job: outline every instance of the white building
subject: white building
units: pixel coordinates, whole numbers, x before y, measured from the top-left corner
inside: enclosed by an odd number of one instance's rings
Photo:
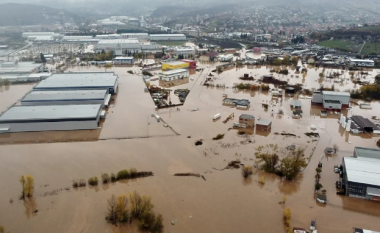
[[[174,54],[178,56],[178,55],[182,55],[185,57],[183,58],[187,58],[191,55],[194,56],[195,54],[195,48],[176,48],[178,49],[174,49]]]
[[[153,41],[182,41],[186,40],[186,36],[183,34],[150,34],[150,40]]]
[[[175,69],[177,70],[173,70],[161,72],[157,75],[159,75],[159,79],[165,81],[171,81],[179,79],[188,78],[189,76],[189,70],[185,69]]]
[[[132,57],[116,57],[113,62],[115,63],[113,64],[133,64],[134,62],[134,58]]]
[[[234,57],[233,54],[226,54],[228,55],[223,55],[220,57],[220,61],[223,62],[227,62],[232,61],[233,57]]]
[[[357,66],[370,67],[374,67],[375,63],[373,60],[369,60],[357,59],[349,58],[348,63],[350,64],[348,65]]]
[[[97,21],[97,25],[104,26],[121,26],[126,24],[119,21],[110,19],[105,19],[103,20],[99,20]]]
[[[52,32],[24,32],[23,34],[22,32],[22,37],[24,38],[28,38],[30,36],[52,36],[56,33]]]
[[[143,52],[141,51],[150,52],[155,52],[160,51],[162,50],[162,46],[158,44],[151,42],[142,43],[140,42],[136,39],[115,39],[111,40],[100,40],[96,46],[95,47],[95,52],[101,52],[102,50],[107,51],[114,51],[116,55],[121,56],[127,52],[127,51],[136,52]]]
[[[149,34],[147,33],[122,33],[121,36],[121,38],[126,39],[132,39],[145,40],[149,40]]]

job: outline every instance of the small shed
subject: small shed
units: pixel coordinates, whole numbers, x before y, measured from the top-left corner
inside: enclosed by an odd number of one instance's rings
[[[248,127],[254,127],[255,123],[255,119],[253,115],[245,114],[241,114],[239,118],[239,122],[240,124],[244,124]]]
[[[300,109],[302,108],[302,104],[300,100],[296,100],[294,99],[292,100],[291,101],[291,105],[290,103],[291,108],[296,109]]]
[[[305,229],[303,228],[293,227],[293,232],[296,233],[306,233]]]
[[[271,130],[272,122],[271,120],[258,119],[256,123],[256,126],[257,130],[266,131],[267,131]]]

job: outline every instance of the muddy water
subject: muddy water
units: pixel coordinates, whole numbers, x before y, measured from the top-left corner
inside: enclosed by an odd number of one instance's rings
[[[19,101],[26,93],[32,89],[35,84],[25,84],[23,85],[16,85],[0,86],[0,112],[2,112],[6,110],[15,103]]]
[[[173,132],[149,116],[154,110],[154,105],[148,94],[143,92],[144,85],[139,77],[126,74],[126,69],[115,69],[120,78],[120,88],[99,135],[102,140],[94,142],[6,145],[0,146],[0,177],[8,177],[0,182],[0,223],[12,232],[51,232],[58,229],[62,232],[122,232],[105,223],[106,199],[113,194],[118,195],[136,190],[143,194],[151,196],[156,210],[164,215],[165,232],[237,232],[279,232],[283,232],[282,211],[285,206],[292,210],[292,226],[308,228],[311,219],[317,219],[317,227],[320,232],[350,232],[353,227],[362,227],[379,231],[380,204],[336,195],[334,184],[338,177],[333,171],[333,166],[340,163],[343,156],[351,156],[355,145],[374,147],[376,138],[352,135],[342,130],[337,122],[337,116],[333,115],[322,119],[319,114],[320,109],[310,106],[310,100],[302,99],[303,118],[296,120],[290,118],[290,97],[278,103],[265,93],[240,92],[229,89],[206,88],[200,85],[203,75],[211,71],[207,66],[203,74],[197,73],[189,84],[177,87],[192,89],[181,111],[170,109],[159,110],[158,114],[181,136],[174,136]],[[250,179],[244,181],[239,170],[217,170],[225,167],[229,160],[238,159],[246,165],[254,165],[256,147],[276,142],[281,149],[292,144],[304,148],[306,157],[311,156],[309,165],[294,182],[284,181],[276,176],[256,170]],[[127,182],[121,182],[95,188],[71,189],[72,179],[100,176],[104,172],[116,172],[121,169],[131,167],[155,172],[155,176]],[[229,130],[242,112],[273,121],[271,132],[254,131],[252,135],[238,136],[236,130]],[[35,199],[25,203],[17,200],[20,190],[17,178],[23,174],[32,174],[36,180]],[[327,206],[319,206],[313,198],[313,192],[315,169],[319,161],[323,162],[322,183],[327,192],[328,202]],[[222,105],[223,92],[232,98],[248,98],[251,102],[251,109],[244,111]],[[352,113],[357,114],[379,115],[378,103],[374,103],[373,110],[362,110],[353,106]],[[323,151],[325,147],[337,144],[341,151],[333,157],[325,157]],[[191,177],[173,177],[175,172],[193,172],[203,174],[207,180]],[[304,132],[310,132],[310,125],[315,125],[321,136],[318,142],[305,136]],[[154,137],[121,140],[117,139],[148,135],[151,131]],[[221,122],[231,113],[235,113],[235,119],[225,124]],[[225,138],[214,142],[211,138],[220,133],[225,134]],[[285,137],[274,133],[290,132],[297,137]],[[212,116],[221,112],[221,120],[213,122]],[[261,107],[261,103],[271,103],[267,112]],[[260,186],[258,182],[260,176],[265,176],[265,184]],[[196,147],[194,141],[203,138],[203,145]],[[285,194],[287,198],[285,205],[279,204]],[[284,110],[283,117],[276,114],[280,108]],[[33,208],[40,210],[37,214],[30,213]],[[169,222],[176,219],[177,223],[173,226]],[[9,201],[10,197],[15,200],[12,205]],[[64,187],[71,187],[68,192]],[[57,196],[53,191],[58,189]]]

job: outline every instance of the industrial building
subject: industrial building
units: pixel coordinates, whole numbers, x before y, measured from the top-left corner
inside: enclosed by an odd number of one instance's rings
[[[133,38],[131,39],[145,40],[149,40],[149,34],[147,33],[122,33],[121,36],[121,38],[126,39]]]
[[[133,64],[134,62],[134,58],[132,57],[115,57],[113,63],[116,64]]]
[[[228,54],[226,55],[221,55],[220,60],[222,62],[227,62],[232,61],[233,57],[234,57],[233,54]]]
[[[181,55],[185,58],[194,57],[195,55],[195,49],[193,48],[178,48],[174,49],[174,54],[177,56]]]
[[[111,94],[116,94],[118,86],[118,77],[112,72],[103,72],[105,73],[97,72],[85,72],[81,73],[70,73],[54,74],[45,80],[42,81],[32,89],[36,91],[69,90],[107,90]]]
[[[183,59],[180,61],[183,62],[189,63],[189,68],[196,68],[196,64],[197,62],[195,60]]]
[[[302,104],[300,100],[297,100],[293,99],[292,101],[291,99],[291,103],[290,105],[292,109],[300,109],[302,108]]]
[[[105,107],[108,107],[111,98],[111,94],[108,94],[108,90],[66,90],[62,91],[32,91],[27,94],[21,101],[21,106],[31,106],[54,105],[81,105],[96,104],[100,104]]]
[[[29,75],[11,75],[3,76],[2,74],[1,78],[4,80],[8,80],[11,83],[26,83],[37,82],[45,79],[52,75],[50,74],[52,73],[41,72],[43,73],[33,73]]]
[[[376,231],[369,230],[358,228],[354,228],[354,229],[353,233],[380,233],[380,232]]]
[[[150,40],[153,41],[182,41],[186,40],[186,36],[183,34],[150,34]]]
[[[43,64],[39,64],[32,62],[4,62],[0,64],[0,74],[1,76],[5,75],[20,76],[30,75],[30,74],[38,71],[39,69]]]
[[[225,105],[229,105],[236,106],[238,108],[242,108],[246,109],[250,108],[250,101],[245,99],[238,99],[231,98],[227,98],[223,99],[223,101],[224,106]]]
[[[184,69],[189,68],[189,66],[190,64],[186,62],[178,61],[172,61],[170,62],[166,62],[162,63],[162,70],[167,70]]]
[[[340,122],[343,128],[344,126],[347,131],[350,131],[356,134],[365,132],[368,133],[380,133],[380,128],[375,124],[367,118],[361,117],[363,116],[354,115],[350,117],[347,117],[347,118],[342,115],[341,114]]]
[[[16,106],[9,109],[7,111],[0,115],[0,133],[30,132],[41,131],[55,131],[78,130],[84,130],[97,129],[99,121],[101,117],[102,105],[100,104],[94,104],[90,105],[64,105],[42,106]]]
[[[342,162],[342,186],[347,196],[360,198],[369,200],[380,201],[380,172],[379,174],[380,166],[380,149],[375,149],[359,147],[355,147],[353,157],[343,157]]]
[[[56,34],[57,33],[51,32],[25,32],[23,33],[22,34],[22,38],[27,38],[31,36],[52,36]]]
[[[375,66],[375,62],[373,60],[369,60],[357,59],[349,58],[348,60],[348,64],[352,66],[356,66],[369,67],[373,67]]]
[[[184,78],[188,78],[189,76],[189,70],[185,69],[174,69],[176,70],[171,70],[159,73],[159,80],[168,81],[172,81],[178,79]]]
[[[349,107],[350,95],[351,94],[347,92],[343,92],[323,91],[318,91],[313,93],[312,100],[311,99],[312,104],[316,105],[317,104],[321,104],[325,109],[334,110],[340,110],[344,107]]]
[[[62,38],[62,42],[69,43],[98,43],[100,39],[95,38],[91,36],[65,36]]]
[[[115,52],[116,55],[121,56],[127,53],[127,51],[136,52],[158,52],[162,51],[162,46],[156,43],[152,42],[148,42],[142,43],[138,41],[140,40],[134,39],[107,39],[105,40],[99,40],[98,44],[94,47],[95,52],[107,51],[111,51]]]

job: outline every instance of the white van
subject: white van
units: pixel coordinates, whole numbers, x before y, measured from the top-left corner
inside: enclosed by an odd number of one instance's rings
[[[217,113],[217,114],[213,116],[213,120],[216,120],[220,118],[221,117],[221,113]]]

